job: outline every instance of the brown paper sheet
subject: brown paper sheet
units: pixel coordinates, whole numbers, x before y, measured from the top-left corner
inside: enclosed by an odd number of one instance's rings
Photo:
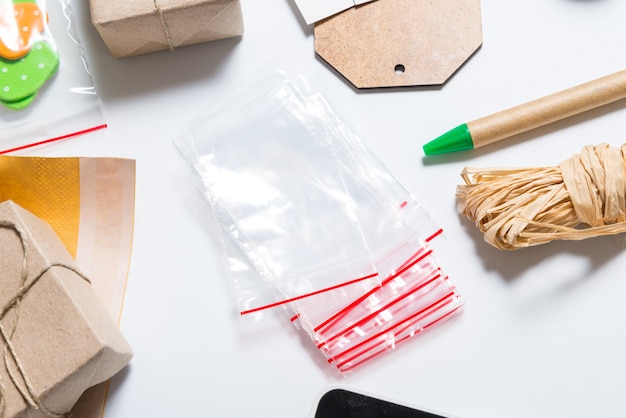
[[[81,271],[91,279],[92,287],[112,318],[119,323],[123,304],[131,251],[134,216],[135,181],[135,160],[108,158],[53,158],[0,156],[0,201],[12,200],[50,224],[75,260]],[[103,383],[88,390],[78,402],[73,410],[74,416],[84,418],[98,418],[103,416],[107,385]]]
[[[357,88],[393,87],[443,84],[482,44],[482,29],[480,7],[480,0],[453,0],[441,1],[413,0],[379,0],[349,9],[330,18],[316,23],[314,30],[316,53],[333,67]]]
[[[119,58],[176,48],[188,45],[243,35],[243,21],[240,0],[90,0],[91,20],[113,56]]]

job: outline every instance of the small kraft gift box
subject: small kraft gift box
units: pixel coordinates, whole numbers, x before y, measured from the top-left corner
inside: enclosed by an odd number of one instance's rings
[[[71,256],[50,226],[42,220],[10,200],[0,203],[0,344],[2,352],[0,359],[0,418],[32,418],[59,417],[68,412],[86,389],[109,379],[127,365],[133,354],[127,342],[91,287],[89,279],[78,270]]]
[[[243,35],[243,21],[240,0],[90,0],[91,20],[113,56],[119,58],[176,48],[188,45]]]

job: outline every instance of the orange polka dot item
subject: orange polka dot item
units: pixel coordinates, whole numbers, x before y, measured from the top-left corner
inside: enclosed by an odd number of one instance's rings
[[[59,64],[59,57],[54,44],[49,36],[43,36],[47,26],[47,15],[41,2],[37,2],[33,0],[0,0],[0,102],[10,109],[19,110],[29,106],[35,98],[37,93],[56,72]]]
[[[28,53],[40,33],[44,31],[47,21],[45,14],[38,4],[32,1],[13,1],[9,3],[0,5],[0,57],[7,59],[14,60],[22,57]]]

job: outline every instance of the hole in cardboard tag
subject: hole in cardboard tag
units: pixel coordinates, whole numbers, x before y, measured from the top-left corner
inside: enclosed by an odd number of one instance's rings
[[[386,0],[372,2],[354,7],[315,24],[314,32],[316,53],[357,88],[366,88],[435,85],[443,84],[482,44],[482,30],[480,0],[451,0],[434,2],[427,0]],[[402,71],[398,71],[400,65],[395,65],[395,71],[390,71],[390,63],[401,63]]]

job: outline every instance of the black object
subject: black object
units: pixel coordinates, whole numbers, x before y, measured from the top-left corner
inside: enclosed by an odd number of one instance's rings
[[[331,389],[320,398],[314,418],[446,418],[442,416],[400,405],[387,401],[368,396],[343,389]]]

